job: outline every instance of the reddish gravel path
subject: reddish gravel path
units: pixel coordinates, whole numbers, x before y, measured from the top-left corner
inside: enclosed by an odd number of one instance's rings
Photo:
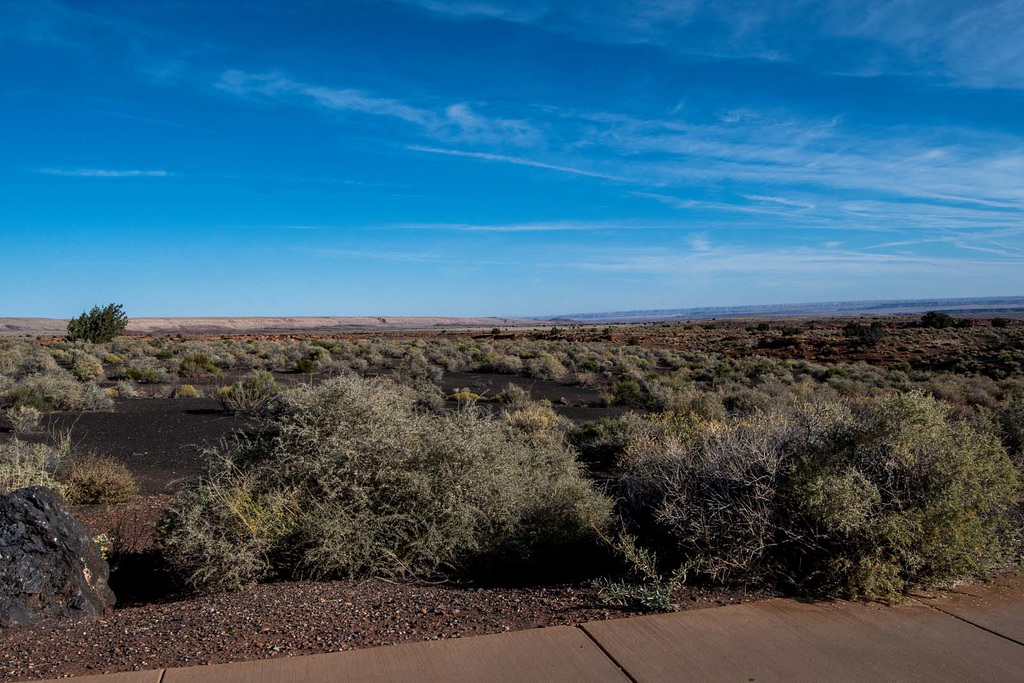
[[[558,586],[525,589],[398,585],[376,580],[358,584],[339,582],[293,582],[261,585],[243,591],[199,597],[160,604],[136,605],[116,609],[111,617],[94,623],[65,622],[0,631],[0,680],[6,681],[165,667],[172,667],[318,653],[406,642],[460,637],[631,616],[634,612],[600,606],[590,587]],[[678,596],[687,609],[748,601],[768,596],[695,592]]]

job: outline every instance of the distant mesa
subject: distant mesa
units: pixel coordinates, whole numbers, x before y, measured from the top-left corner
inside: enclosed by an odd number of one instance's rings
[[[846,317],[865,316],[917,315],[934,310],[960,317],[1002,317],[1024,319],[1024,295],[1003,297],[848,301],[742,306],[706,307],[580,313],[520,318],[435,316],[300,316],[131,318],[127,333],[148,335],[187,334],[235,334],[342,333],[346,332],[481,328],[581,324],[630,323],[727,318]],[[0,336],[56,336],[65,334],[67,321],[58,319],[26,318],[0,318]]]
[[[807,317],[829,317],[911,315],[934,310],[963,317],[986,317],[995,316],[1024,318],[1024,296],[1001,297],[848,301],[766,305],[620,311],[597,313],[560,314],[556,319],[592,323],[631,322],[649,322],[722,318]]]

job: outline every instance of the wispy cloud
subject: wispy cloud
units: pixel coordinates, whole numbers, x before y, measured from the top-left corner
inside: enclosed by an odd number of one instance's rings
[[[164,170],[118,170],[87,168],[72,169],[50,168],[41,168],[38,172],[44,174],[51,175],[77,177],[102,178],[126,178],[149,177],[168,177],[176,175]]]
[[[375,96],[357,89],[312,85],[291,79],[279,72],[257,73],[230,70],[223,73],[215,86],[226,92],[243,97],[258,97],[266,99],[303,101],[331,111],[359,113],[363,115],[392,118],[414,125],[430,137],[447,141],[525,147],[538,145],[542,140],[541,133],[526,120],[487,116],[476,111],[466,103],[451,104],[438,111],[425,107],[412,105],[398,99]]]
[[[847,0],[843,2],[815,3],[804,0],[777,0],[768,4],[760,0],[633,0],[629,2],[600,1],[563,3],[513,0],[472,1],[402,0],[452,18],[497,19],[531,25],[582,40],[621,44],[657,45],[675,53],[716,57],[798,62],[812,69],[853,74],[914,73],[972,86],[1024,88],[1024,4],[1016,0],[974,0],[967,2],[924,0]],[[817,48],[825,41],[843,41],[824,55]],[[799,24],[801,31],[788,30]]]
[[[895,253],[876,253],[827,247],[780,248],[736,246],[712,247],[705,239],[697,237],[689,250],[669,249],[625,250],[612,254],[593,254],[588,257],[566,261],[563,266],[598,271],[643,274],[756,274],[775,275],[842,274],[858,276],[904,276],[909,273],[947,274],[955,272],[981,272],[994,267],[1007,268],[1007,259],[990,260],[958,258]],[[1024,266],[1024,254],[1011,262]]]
[[[525,233],[548,232],[601,232],[625,230],[664,230],[679,229],[680,225],[673,223],[660,224],[654,223],[630,221],[552,221],[550,222],[538,222],[494,224],[448,223],[402,223],[377,227],[391,229],[424,230],[487,233]]]
[[[565,173],[621,182],[637,182],[623,177],[564,165],[549,163],[528,158],[487,153],[413,145],[408,145],[407,149],[422,152],[477,159],[487,161],[539,168],[557,171]]]

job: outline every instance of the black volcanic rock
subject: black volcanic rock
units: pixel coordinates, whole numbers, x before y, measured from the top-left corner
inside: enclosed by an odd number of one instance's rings
[[[64,617],[94,619],[108,611],[116,601],[107,583],[109,572],[108,565],[82,525],[68,515],[54,494],[42,487],[31,487],[18,490],[0,498],[0,627],[30,624],[48,619]]]

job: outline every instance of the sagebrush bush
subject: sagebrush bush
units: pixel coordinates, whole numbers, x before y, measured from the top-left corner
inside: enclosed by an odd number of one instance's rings
[[[181,362],[179,371],[181,375],[190,376],[194,376],[206,374],[212,374],[217,375],[221,374],[221,370],[207,354],[203,353],[196,353],[184,357]]]
[[[201,394],[193,385],[184,384],[177,387],[174,392],[173,397],[179,399],[193,399],[200,398]]]
[[[35,433],[39,431],[42,414],[37,408],[26,405],[19,405],[12,408],[7,411],[7,418],[11,424],[13,432],[17,435],[26,435]]]
[[[271,373],[266,371],[256,371],[231,385],[222,388],[217,392],[217,397],[226,411],[254,415],[268,414],[283,391]]]
[[[130,381],[142,384],[152,384],[164,382],[166,379],[166,373],[159,368],[149,365],[137,365],[127,368],[124,372],[124,378]]]
[[[890,595],[910,586],[985,574],[1009,559],[1012,549],[1011,512],[1019,501],[1019,474],[995,436],[950,419],[948,406],[915,392],[852,404],[837,402],[808,403],[790,410],[719,423],[683,415],[651,417],[628,444],[618,488],[625,501],[625,512],[643,539],[689,567],[720,581],[762,581],[817,594]]]
[[[997,413],[998,425],[1002,441],[1009,454],[1020,467],[1024,467],[1024,395],[1008,399],[1000,405]]]
[[[111,399],[97,384],[91,382],[83,383],[77,381],[66,371],[58,370],[47,374],[29,375],[10,387],[0,399],[4,403],[9,407],[28,406],[43,412],[61,411],[108,410],[114,405]]]
[[[512,383],[510,383],[494,398],[500,403],[511,408],[520,408],[529,404],[532,400],[530,393],[527,389]]]
[[[104,370],[101,361],[90,354],[81,354],[76,357],[72,367],[72,371],[75,378],[81,381],[89,381],[104,378]]]
[[[160,543],[171,566],[193,587],[229,588],[277,576],[422,578],[529,567],[537,572],[563,567],[565,557],[594,541],[594,527],[606,524],[611,503],[585,480],[571,451],[554,444],[535,442],[496,418],[467,409],[443,417],[415,410],[414,397],[384,379],[336,378],[286,397],[271,429],[254,438],[241,438],[220,450],[212,473],[181,492],[161,525]]]
[[[16,438],[10,441],[0,443],[0,496],[19,489],[37,485],[46,487],[63,494],[63,486],[51,474],[60,461],[60,453],[55,449],[44,444],[27,443]]]
[[[72,504],[107,504],[122,505],[131,501],[138,493],[138,486],[130,470],[122,463],[110,457],[92,454],[81,456],[76,455],[63,460],[57,470],[57,477],[63,485],[65,499]]]
[[[503,418],[512,428],[525,435],[531,443],[558,445],[564,445],[566,441],[566,434],[571,424],[569,420],[558,415],[550,405],[542,405],[538,403],[531,403],[503,413]]]

